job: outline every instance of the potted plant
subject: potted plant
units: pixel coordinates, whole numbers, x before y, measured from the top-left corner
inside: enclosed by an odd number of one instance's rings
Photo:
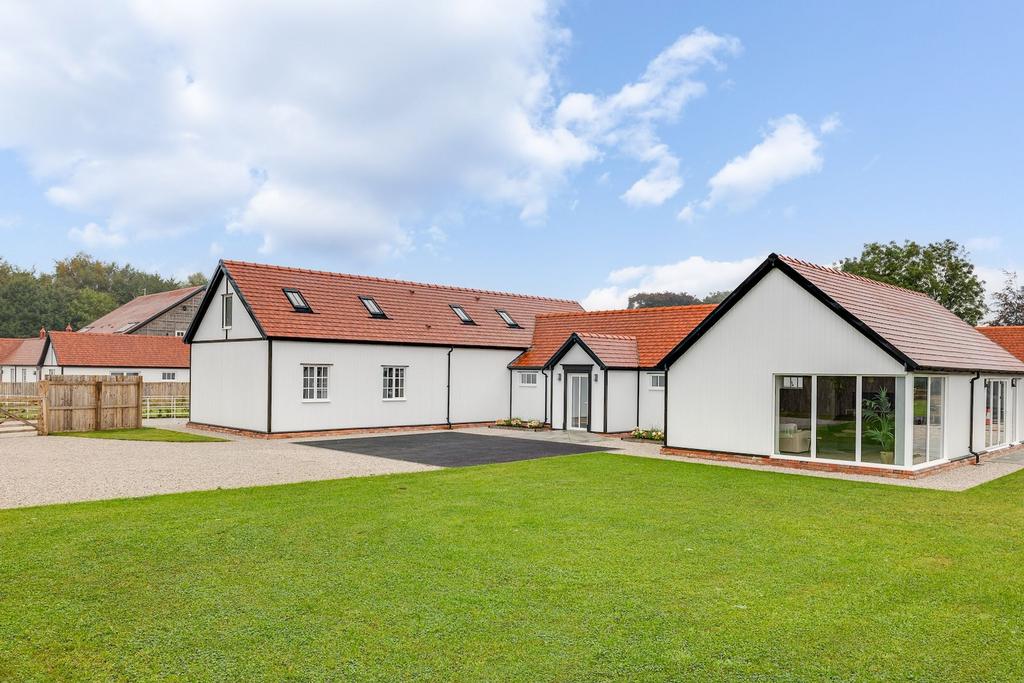
[[[878,391],[873,398],[863,398],[862,403],[863,420],[862,433],[864,439],[873,441],[879,445],[881,462],[885,464],[894,464],[894,452],[896,427],[895,412],[890,396],[884,387]]]

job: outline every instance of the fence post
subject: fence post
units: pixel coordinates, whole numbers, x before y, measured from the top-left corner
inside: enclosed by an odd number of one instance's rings
[[[37,392],[40,403],[38,420],[37,425],[37,433],[42,436],[46,436],[49,432],[48,407],[48,399],[49,381],[43,380],[37,384]]]
[[[135,389],[136,387],[136,421],[135,428],[142,428],[143,395],[144,391],[143,379],[141,375],[137,375],[136,378]]]
[[[102,402],[103,388],[103,384],[102,380],[97,380],[95,383],[95,399],[94,430],[98,431],[103,429],[102,416],[103,406]]]

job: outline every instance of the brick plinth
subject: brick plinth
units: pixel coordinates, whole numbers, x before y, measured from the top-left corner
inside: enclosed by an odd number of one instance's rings
[[[916,470],[907,470],[823,462],[810,459],[805,461],[775,458],[765,456],[718,452],[695,449],[663,447],[660,453],[705,460],[751,464],[793,470],[804,470],[848,474],[865,475],[904,479],[917,479],[930,476],[956,468],[975,464],[974,457],[938,464],[932,467]],[[1004,455],[1010,452],[1024,450],[1024,445],[1008,449],[1004,449],[981,454],[982,461],[992,457]]]
[[[365,434],[382,434],[398,432],[425,431],[433,431],[487,426],[494,423],[490,422],[454,423],[450,426],[446,424],[364,428],[354,428],[331,430],[301,431],[269,433],[190,422],[186,426],[193,429],[222,433],[250,438],[269,439],[285,439],[308,438],[332,436],[347,436]]]

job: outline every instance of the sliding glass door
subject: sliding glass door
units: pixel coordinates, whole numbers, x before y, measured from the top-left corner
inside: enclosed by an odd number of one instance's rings
[[[890,376],[824,375],[779,375],[775,377],[776,427],[775,452],[779,455],[807,457],[833,461],[860,462],[886,465],[903,464],[901,443],[904,430],[898,427],[899,408],[902,404],[902,378]]]
[[[922,464],[944,458],[944,396],[945,380],[941,377],[918,376],[914,378],[913,401],[913,464]]]
[[[1010,404],[1008,400],[1009,392],[1009,382],[1005,380],[986,380],[985,448],[1000,446],[1010,442],[1010,431],[1008,427],[1008,418],[1011,413]]]

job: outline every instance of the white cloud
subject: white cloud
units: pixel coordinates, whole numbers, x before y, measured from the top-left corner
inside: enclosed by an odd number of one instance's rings
[[[1001,237],[995,236],[979,236],[967,240],[966,245],[969,250],[974,251],[990,251],[998,249],[1002,243]]]
[[[734,261],[716,261],[697,256],[693,256],[672,264],[631,266],[615,270],[607,276],[607,286],[592,289],[581,303],[588,310],[598,310],[626,308],[629,296],[638,292],[684,291],[697,296],[705,296],[711,292],[732,289],[748,276],[765,257],[756,256]]]
[[[126,239],[124,235],[110,229],[101,226],[95,223],[89,223],[83,227],[75,227],[69,230],[68,235],[71,240],[81,243],[90,248],[112,248],[121,246],[126,243]]]
[[[697,218],[695,202],[691,202],[684,206],[677,214],[677,220],[686,223],[693,223]]]
[[[842,121],[837,113],[833,113],[826,117],[822,122],[819,127],[820,132],[827,135],[838,130],[842,127]]]
[[[700,28],[681,37],[649,63],[640,78],[609,95],[573,92],[560,99],[553,84],[570,34],[557,23],[556,9],[544,0],[494,4],[454,0],[444,3],[341,3],[313,0],[279,3],[126,0],[51,5],[16,3],[7,7],[0,28],[0,149],[15,149],[52,201],[96,226],[75,231],[76,238],[118,242],[221,226],[261,239],[266,252],[283,243],[377,255],[406,250],[412,223],[454,203],[484,201],[513,207],[525,222],[544,221],[550,200],[576,171],[614,149],[650,167],[622,197],[634,205],[660,204],[679,191],[678,160],[657,138],[656,125],[676,120],[687,101],[707,91],[695,74],[740,51],[739,41]]]
[[[749,207],[775,187],[800,176],[820,171],[824,162],[819,153],[822,142],[800,117],[793,113],[771,122],[762,140],[745,155],[739,156],[730,161],[708,181],[710,192],[704,203],[706,209],[725,203],[738,209]]]

